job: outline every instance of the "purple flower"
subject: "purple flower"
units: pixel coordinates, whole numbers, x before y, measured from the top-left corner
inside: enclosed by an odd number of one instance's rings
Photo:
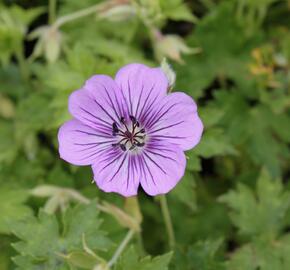
[[[58,136],[60,157],[74,165],[92,165],[95,181],[98,187],[106,192],[116,192],[126,196],[136,195],[139,185],[150,195],[164,194],[171,190],[179,181],[184,174],[186,163],[184,151],[193,148],[200,140],[203,129],[203,125],[197,113],[197,107],[193,99],[184,93],[178,92],[167,95],[168,81],[161,68],[150,68],[141,64],[129,64],[119,70],[114,80],[107,75],[96,75],[90,78],[81,89],[72,93],[69,99],[69,110],[74,118],[66,123],[60,128]]]

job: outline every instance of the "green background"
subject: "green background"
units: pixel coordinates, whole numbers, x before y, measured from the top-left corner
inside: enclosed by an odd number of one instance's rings
[[[227,0],[223,1],[205,0],[186,1],[178,0],[140,0],[128,1],[68,0],[54,1],[34,0],[0,1],[0,270],[15,269],[39,270],[44,269],[104,269],[129,230],[136,232],[111,269],[122,270],[166,270],[290,270],[290,264],[290,93],[290,2],[285,0]],[[181,182],[166,196],[176,239],[175,247],[169,246],[168,238],[159,197],[149,197],[141,189],[138,196],[140,211],[135,200],[127,200],[116,194],[102,193],[92,182],[91,168],[72,166],[60,159],[58,154],[57,131],[60,125],[70,118],[67,109],[68,95],[80,87],[88,77],[96,73],[114,75],[119,68],[128,63],[139,62],[158,67],[165,56],[176,74],[176,84],[172,91],[184,91],[196,100],[205,129],[201,142],[197,147],[187,152],[187,170]],[[61,19],[84,11],[89,14],[56,26]]]

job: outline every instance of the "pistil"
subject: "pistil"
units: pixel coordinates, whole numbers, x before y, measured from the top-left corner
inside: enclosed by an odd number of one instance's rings
[[[124,151],[128,150],[127,149],[127,144],[129,144],[128,149],[131,150],[135,149],[137,147],[143,147],[145,144],[144,139],[145,141],[145,129],[143,128],[139,129],[140,125],[136,118],[135,117],[130,115],[129,117],[131,121],[132,125],[128,126],[124,117],[120,117],[120,121],[122,125],[118,127],[118,125],[115,121],[112,125],[112,132],[113,136],[118,136],[120,137],[120,141],[111,145],[115,147],[118,146]],[[126,129],[122,131],[122,127]]]

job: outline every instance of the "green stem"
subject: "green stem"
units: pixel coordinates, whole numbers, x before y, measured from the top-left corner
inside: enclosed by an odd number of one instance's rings
[[[19,48],[16,50],[15,55],[18,62],[21,76],[24,81],[28,81],[29,75],[28,64],[27,66],[23,51],[22,45],[19,45]]]
[[[172,222],[170,214],[168,207],[167,200],[165,196],[166,195],[161,195],[160,198],[161,209],[165,224],[168,236],[169,242],[169,247],[172,249],[174,249],[175,245],[175,237]]]
[[[139,251],[139,253],[143,256],[145,256],[146,255],[146,251],[145,250],[143,241],[142,234],[141,232],[138,232],[136,236],[137,236],[137,243]]]
[[[121,254],[124,250],[132,238],[134,234],[134,231],[132,230],[130,230],[125,237],[115,252],[111,259],[108,263],[108,267],[110,268],[111,266],[115,264],[115,263],[118,259]]]
[[[140,229],[136,234],[138,248],[140,253],[141,254],[145,255],[146,254],[145,249],[143,243],[141,228],[142,219],[143,219],[140,207],[138,197],[136,196],[132,196],[134,197],[130,197],[126,198],[125,205],[125,210],[139,223]]]
[[[57,0],[49,0],[49,23],[51,26],[54,22],[56,17],[56,6]]]
[[[58,28],[64,24],[71,21],[93,14],[100,10],[104,7],[103,3],[99,4],[97,4],[93,6],[89,7],[61,17],[55,22],[54,26],[57,28]]]

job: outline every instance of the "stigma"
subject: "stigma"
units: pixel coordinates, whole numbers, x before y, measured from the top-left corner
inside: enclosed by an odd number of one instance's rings
[[[132,151],[144,147],[145,143],[146,136],[144,128],[140,127],[140,123],[138,121],[134,116],[130,115],[128,120],[125,119],[125,117],[121,117],[119,123],[115,122],[113,122],[112,127],[112,135],[119,138],[119,142],[112,144],[113,147],[120,147],[120,149],[124,152],[128,150]]]

